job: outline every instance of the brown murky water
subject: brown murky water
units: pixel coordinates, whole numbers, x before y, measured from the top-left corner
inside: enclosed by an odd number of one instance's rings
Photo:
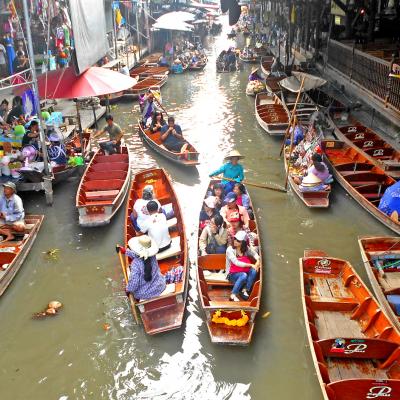
[[[293,399],[316,400],[322,398],[307,345],[300,299],[298,260],[305,248],[320,248],[335,256],[351,260],[361,274],[365,278],[356,240],[360,234],[391,234],[362,209],[336,184],[332,193],[330,209],[323,211],[313,211],[306,208],[293,193],[283,194],[260,189],[250,189],[257,212],[261,230],[265,270],[261,313],[272,311],[268,319],[258,319],[252,343],[248,348],[217,347],[211,344],[199,305],[194,270],[190,272],[190,284],[185,321],[181,330],[154,337],[146,336],[142,327],[134,324],[122,286],[123,279],[114,249],[115,244],[122,241],[123,211],[119,213],[107,228],[82,230],[77,225],[77,213],[74,207],[78,181],[74,180],[56,187],[54,207],[45,207],[42,195],[24,196],[29,213],[46,213],[46,220],[32,251],[18,275],[0,301],[0,396],[2,400],[148,399]],[[279,156],[280,141],[267,137],[255,121],[253,99],[245,96],[244,91],[250,67],[239,73],[217,75],[215,71],[215,57],[227,44],[225,36],[209,40],[207,47],[210,62],[203,72],[171,77],[163,90],[164,105],[175,115],[185,134],[201,153],[201,165],[194,171],[184,170],[161,158],[143,145],[132,126],[138,113],[130,114],[133,104],[120,104],[114,112],[115,120],[126,128],[128,141],[134,154],[134,170],[160,165],[167,170],[172,178],[182,205],[191,250],[190,258],[193,263],[196,257],[195,228],[202,197],[208,182],[208,173],[220,164],[224,154],[235,146],[245,157],[244,163],[248,180],[283,183],[285,178],[283,164]],[[53,298],[62,301],[66,308],[54,319],[36,321],[31,319],[32,313],[40,310]],[[48,261],[43,252],[51,248],[60,248],[58,260]],[[104,331],[103,324],[110,324],[110,330]]]

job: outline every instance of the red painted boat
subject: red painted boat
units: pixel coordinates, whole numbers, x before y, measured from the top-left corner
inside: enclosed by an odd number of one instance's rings
[[[393,399],[400,399],[400,333],[379,305],[348,261],[330,257],[319,251],[308,251],[300,261],[301,294],[308,341],[314,365],[324,400],[359,400],[388,398]]]
[[[150,89],[155,87],[158,89],[162,87],[167,81],[168,77],[168,75],[164,74],[166,75],[156,75],[148,77],[140,81],[130,89],[125,92],[125,93],[130,95],[133,96],[140,96],[138,95],[146,92]]]
[[[121,146],[121,154],[105,155],[102,150],[98,150],[90,162],[81,180],[76,197],[76,204],[79,214],[79,225],[86,227],[91,227],[109,224],[111,219],[116,213],[123,203],[128,191],[131,173],[130,172],[130,154],[126,146]]]
[[[188,250],[185,229],[182,212],[175,192],[169,177],[163,169],[157,168],[144,170],[138,173],[134,177],[130,189],[125,218],[125,247],[131,238],[139,234],[132,227],[130,217],[134,204],[137,199],[142,197],[143,188],[147,185],[152,185],[155,197],[163,206],[168,205],[172,205],[175,217],[169,220],[172,243],[171,247],[163,252],[157,254],[157,258],[161,272],[164,274],[172,268],[179,266],[183,266],[183,277],[181,283],[175,283],[174,290],[167,294],[152,299],[136,302],[135,305],[139,310],[146,334],[155,334],[179,328],[182,324],[186,301],[188,285]],[[128,278],[130,273],[128,266],[131,261],[126,257],[123,267]]]
[[[237,302],[229,301],[229,298],[233,284],[227,280],[223,272],[226,266],[226,258],[225,254],[210,254],[198,257],[197,270],[197,277],[198,289],[200,296],[201,306],[205,314],[208,331],[212,342],[217,344],[234,345],[248,345],[251,341],[255,325],[255,317],[259,310],[262,291],[263,271],[261,245],[258,245],[261,262],[258,276],[247,301],[241,301]],[[224,323],[221,319],[225,317],[231,320],[241,320],[245,314],[248,321],[242,326],[231,326]],[[260,233],[258,228],[257,219],[250,220],[249,229],[258,236]],[[220,182],[219,180],[212,180],[207,190],[210,190],[214,184]]]
[[[0,243],[0,296],[3,294],[21,267],[31,248],[36,238],[43,221],[45,215],[27,215],[25,218],[26,231],[22,233],[16,233],[14,240]]]
[[[400,237],[376,236],[363,236],[358,240],[363,262],[365,268],[374,293],[382,307],[398,330],[400,330],[400,314],[397,307],[400,303]]]
[[[382,169],[376,166],[368,159],[357,148],[350,146],[343,142],[332,140],[323,140],[322,147],[325,153],[325,160],[330,164],[332,172],[336,179],[349,194],[363,207],[379,221],[398,234],[400,234],[400,223],[383,212],[378,208],[380,200],[387,188],[397,182]]]
[[[284,135],[288,127],[289,121],[288,112],[280,98],[274,94],[262,93],[257,93],[255,101],[255,112],[256,118],[259,124],[266,132],[272,136],[280,135]]]
[[[156,64],[151,63],[147,63],[133,68],[130,71],[130,76],[133,77],[138,77],[143,78],[152,76],[157,75],[164,75],[164,74],[168,75],[169,71],[169,67],[161,67]]]

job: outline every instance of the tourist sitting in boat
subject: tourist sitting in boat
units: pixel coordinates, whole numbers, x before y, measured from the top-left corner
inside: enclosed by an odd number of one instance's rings
[[[161,130],[162,127],[166,125],[166,123],[163,117],[163,116],[162,112],[156,111],[155,112],[153,116],[152,121],[149,128],[150,132],[155,133]]]
[[[172,152],[181,153],[187,152],[188,143],[184,139],[182,133],[181,127],[175,123],[174,117],[170,116],[168,119],[168,124],[163,126],[161,129],[161,139],[165,147]]]
[[[141,231],[149,236],[156,244],[158,248],[158,252],[161,252],[167,249],[171,246],[171,239],[170,235],[166,216],[160,211],[159,203],[151,199],[147,204],[147,210],[149,214],[148,218],[141,222]]]
[[[39,127],[39,123],[37,120],[33,120],[24,126],[28,129],[24,135],[22,141],[22,146],[26,146],[30,145],[35,147],[38,151],[39,149],[39,144],[40,136]]]
[[[176,74],[183,73],[183,69],[182,62],[178,57],[177,59],[175,59],[171,68],[172,72]]]
[[[245,302],[249,299],[252,288],[257,276],[260,264],[260,258],[256,251],[247,244],[247,234],[243,231],[239,231],[234,235],[233,245],[228,246],[226,253],[226,267],[225,271],[227,275],[227,279],[234,284],[230,297],[230,300],[236,302],[241,300],[238,297],[239,294]]]
[[[236,183],[233,189],[233,193],[235,193],[237,198],[236,202],[239,206],[243,206],[247,211],[251,219],[255,219],[254,218],[253,212],[251,207],[250,198],[247,192],[245,185],[241,183]]]
[[[224,185],[224,189],[225,193],[231,192],[235,183],[240,182],[244,179],[244,174],[243,165],[239,164],[239,160],[245,158],[236,150],[232,150],[225,158],[226,163],[218,169],[210,174],[209,177],[213,177],[218,175],[223,174],[222,183]]]
[[[304,131],[301,123],[298,119],[294,128],[293,137],[293,145],[296,146],[303,140],[304,140]],[[289,145],[291,144],[291,140],[290,138],[286,140],[285,145]],[[290,129],[290,132],[292,132],[293,128],[292,126]]]
[[[151,118],[154,114],[156,110],[156,105],[154,101],[154,96],[152,92],[149,92],[146,97],[143,104],[142,118],[142,122],[145,126],[149,118]]]
[[[224,220],[228,228],[230,228],[232,222],[240,221],[243,224],[242,227],[244,230],[248,229],[250,220],[249,215],[245,207],[241,206],[237,204],[237,197],[235,193],[231,192],[226,196],[225,201],[226,205],[221,208],[220,213]]]
[[[201,255],[214,254],[224,254],[227,248],[228,236],[227,229],[224,221],[221,215],[215,214],[211,219],[209,224],[204,227],[200,236],[199,241],[199,247]]]
[[[53,166],[63,166],[67,164],[67,157],[65,145],[61,143],[61,139],[56,132],[52,132],[48,137],[50,144],[47,149],[49,160]]]
[[[121,141],[123,134],[123,132],[119,125],[114,122],[112,115],[106,115],[105,119],[107,123],[104,128],[93,136],[93,139],[102,134],[108,133],[109,137],[109,141],[99,142],[99,145],[106,155],[110,155],[116,153],[120,153],[120,149]]]
[[[399,222],[400,206],[400,180],[387,188],[384,193],[380,200],[378,208],[383,212],[392,218],[394,221]]]
[[[158,65],[161,67],[169,67],[169,64],[167,59],[165,55],[163,53],[162,57],[161,55],[158,61]]]
[[[199,220],[200,218],[200,230],[204,229],[205,226],[209,224],[211,219],[216,215],[219,213],[216,209],[216,198],[213,196],[209,196],[204,200],[203,205],[203,209],[201,210]]]
[[[218,212],[224,204],[225,193],[224,192],[224,186],[220,183],[216,182],[212,187],[209,191],[208,190],[207,197],[211,196],[215,197],[215,207]]]
[[[254,67],[251,72],[251,73],[248,78],[248,81],[263,81],[263,77],[262,77],[258,74],[259,68],[260,67]]]
[[[12,182],[3,183],[3,193],[0,198],[0,236],[0,241],[10,241],[14,239],[14,235],[13,232],[23,232],[25,228],[24,218],[25,216],[22,199],[16,194],[16,185]]]
[[[132,212],[130,216],[131,221],[134,228],[137,232],[142,231],[142,225],[150,216],[150,215],[147,209],[147,204],[151,201],[155,201],[158,205],[158,210],[161,211],[162,207],[158,200],[154,198],[154,190],[152,185],[146,185],[143,189],[142,198],[137,199],[133,207]]]
[[[158,250],[157,244],[147,235],[132,237],[128,243],[129,249],[120,248],[119,251],[126,254],[132,261],[130,267],[130,271],[129,280],[126,287],[127,294],[132,294],[135,299],[140,300],[147,300],[161,295],[166,287],[165,277],[161,273],[156,257]]]

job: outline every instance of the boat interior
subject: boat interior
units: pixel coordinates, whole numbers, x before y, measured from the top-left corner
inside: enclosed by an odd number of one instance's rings
[[[359,278],[349,263],[343,260],[315,254],[300,259],[302,270],[304,305],[314,352],[322,379],[325,384],[329,399],[348,399],[342,395],[344,388],[357,390],[363,380],[400,379],[400,365],[398,361],[400,356],[400,334],[393,326],[389,319],[383,314],[378,303],[372,298],[371,294]],[[349,380],[346,384],[338,381]],[[353,393],[355,399],[366,397],[358,397]]]
[[[145,91],[146,90],[153,86],[162,86],[165,82],[167,78],[167,75],[163,76],[154,76],[148,77],[140,81],[130,89],[130,91],[139,92]]]
[[[395,183],[395,180],[389,176],[381,169],[375,166],[361,154],[351,147],[346,145],[342,142],[336,141],[325,141],[325,153],[330,162],[348,183],[359,193],[372,204],[378,206],[381,198],[388,187]]]
[[[266,71],[270,71],[273,63],[274,56],[263,56],[261,59],[261,64],[264,70]]]
[[[101,206],[113,204],[125,182],[129,169],[129,155],[126,147],[121,147],[123,154],[104,155],[101,151],[97,152],[89,165],[78,190],[77,206]]]
[[[256,109],[257,113],[262,120],[268,124],[283,124],[287,127],[289,121],[288,115],[286,110],[277,96],[274,95],[272,96],[266,93],[258,93],[256,99]]]
[[[187,263],[185,251],[186,247],[184,229],[181,212],[171,185],[162,169],[154,169],[141,172],[136,175],[132,184],[126,211],[126,219],[125,224],[126,228],[125,243],[131,238],[140,234],[134,230],[130,218],[134,204],[137,199],[142,197],[143,188],[147,185],[153,185],[154,196],[166,210],[173,210],[174,216],[168,220],[171,239],[172,243],[170,248],[162,252],[157,254],[157,258],[161,272],[164,275],[174,267],[183,266],[183,277],[181,282],[172,285],[168,289],[168,293],[149,300],[140,301],[138,304],[143,306],[141,313],[144,324],[148,333],[156,333],[162,330],[172,329],[181,324],[185,301],[177,302],[176,297],[177,294],[184,292],[187,272],[186,267]],[[131,262],[129,259],[127,265]]]
[[[376,279],[380,286],[389,304],[396,316],[400,318],[400,239],[396,238],[381,238],[378,240],[361,239],[361,243],[368,258],[369,262],[369,266],[372,270]]]

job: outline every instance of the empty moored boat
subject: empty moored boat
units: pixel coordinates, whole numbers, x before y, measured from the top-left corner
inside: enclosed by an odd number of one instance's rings
[[[358,400],[387,398],[394,399],[400,398],[400,334],[364,284],[349,262],[328,256],[319,251],[308,251],[300,261],[301,292],[306,330],[312,357],[324,400]]]
[[[79,225],[86,227],[91,227],[109,224],[111,219],[122,205],[128,191],[131,174],[130,171],[130,154],[126,146],[122,146],[120,154],[105,155],[102,150],[98,150],[93,157],[82,177],[76,196],[76,204],[79,214]]]
[[[172,239],[171,247],[156,255],[162,275],[180,265],[183,269],[182,281],[174,284],[166,294],[148,300],[136,301],[135,305],[139,310],[146,334],[155,334],[179,328],[182,324],[186,301],[188,285],[188,255],[186,235],[181,208],[169,177],[163,169],[154,168],[139,172],[134,177],[130,188],[125,217],[125,243],[126,247],[131,238],[140,234],[134,230],[130,218],[135,201],[142,196],[143,188],[147,185],[153,185],[154,196],[162,205],[173,209],[174,217],[169,220],[170,235]],[[129,280],[130,273],[129,265],[131,260],[126,256],[124,266]]]
[[[396,237],[380,236],[381,237],[371,236],[363,236],[358,240],[363,261],[363,263],[373,290],[380,304],[398,330],[400,330],[400,238]]]
[[[14,240],[0,243],[0,296],[3,294],[21,267],[31,248],[36,238],[44,218],[44,215],[26,215],[25,222],[26,227],[25,232],[19,233],[14,233],[15,238]]]
[[[260,241],[258,237],[259,253],[261,262],[257,278],[254,284],[248,300],[244,301],[234,302],[229,300],[233,284],[227,280],[224,273],[226,260],[225,254],[210,254],[198,257],[197,274],[198,289],[200,294],[200,301],[206,317],[206,322],[210,337],[212,342],[217,344],[238,345],[248,345],[251,341],[255,324],[255,317],[259,310],[262,290],[263,269],[262,264],[262,255]],[[256,219],[250,221],[249,229],[259,236],[259,232]],[[211,180],[208,190],[210,190],[214,184],[221,181]],[[229,319],[228,323],[224,322],[225,318]]]
[[[329,140],[323,140],[322,145],[325,154],[325,158],[331,167],[331,171],[336,179],[349,194],[363,207],[379,221],[398,234],[400,233],[400,223],[383,212],[378,207],[385,190],[396,182],[393,178],[388,175],[384,170],[376,166],[368,159],[356,148],[348,145],[341,141]]]
[[[289,121],[288,112],[277,95],[273,94],[263,93],[257,93],[255,101],[255,110],[256,118],[259,124],[266,132],[272,136],[280,135],[284,135],[288,127]]]

